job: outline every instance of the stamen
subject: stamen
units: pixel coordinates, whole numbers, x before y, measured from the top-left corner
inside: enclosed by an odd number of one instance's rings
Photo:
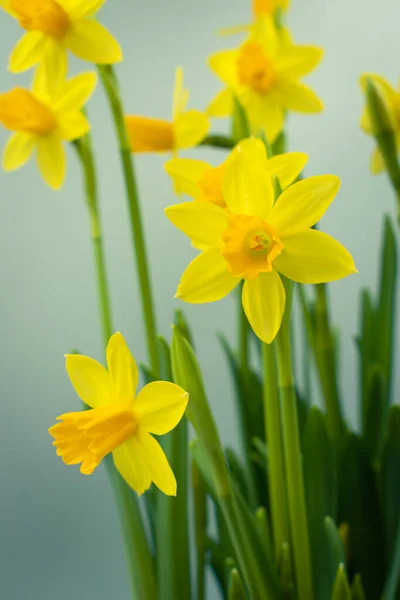
[[[68,15],[56,0],[11,0],[10,5],[11,10],[18,15],[20,25],[27,31],[40,31],[46,35],[60,39],[64,36],[69,28],[71,23]]]

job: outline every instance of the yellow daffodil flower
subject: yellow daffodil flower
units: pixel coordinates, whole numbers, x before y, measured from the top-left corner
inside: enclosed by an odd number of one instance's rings
[[[68,50],[77,57],[96,64],[112,64],[122,60],[122,53],[119,44],[106,28],[93,18],[106,0],[0,0],[0,7],[16,19],[26,32],[17,44],[12,53],[9,60],[9,70],[16,73],[24,71],[44,61],[51,74],[59,68],[63,68],[66,63]]]
[[[7,171],[17,170],[28,161],[32,154],[36,151],[38,166],[44,180],[52,189],[59,189],[64,182],[66,170],[66,159],[63,141],[73,141],[85,135],[90,130],[90,124],[81,110],[92,94],[96,84],[96,74],[92,72],[82,73],[66,81],[60,71],[58,78],[53,80],[50,85],[43,65],[37,69],[31,91],[18,87],[0,95],[0,122],[5,128],[14,132],[5,146],[2,159],[2,166]]]
[[[66,368],[73,387],[78,395],[91,409],[63,414],[56,419],[60,422],[49,428],[49,433],[55,440],[53,444],[64,462],[69,465],[80,464],[81,474],[90,475],[106,455],[111,452],[116,468],[128,484],[139,494],[144,493],[153,482],[166,495],[176,495],[176,480],[163,450],[151,434],[164,435],[176,427],[183,415],[188,402],[188,394],[179,386],[169,382],[159,381],[148,384],[135,396],[138,380],[138,368],[121,333],[116,333],[110,338],[107,348],[107,369],[91,358],[79,355],[66,355]]]
[[[206,162],[201,160],[185,158],[173,158],[165,163],[165,169],[172,178],[177,189],[190,196],[196,201],[212,203],[226,209],[226,205],[222,190],[222,182],[230,157],[228,157],[221,165],[214,167]],[[293,152],[275,156],[267,160],[266,164],[269,175],[277,177],[282,189],[288,187],[300,174],[308,160],[307,153]],[[244,147],[245,142],[241,141],[241,146]],[[235,156],[234,152],[229,156]]]
[[[322,102],[310,88],[299,81],[304,76],[311,72],[321,60],[322,49],[312,46],[297,46],[285,39],[281,41],[271,17],[265,16],[258,20],[252,29],[249,38],[239,48],[217,52],[209,58],[209,66],[227,87],[216,96],[207,109],[209,116],[229,116],[232,112],[232,95],[236,96],[245,108],[253,133],[265,132],[271,143],[282,130],[286,111],[290,110],[306,113],[320,112],[323,107]]]
[[[397,148],[400,153],[400,87],[396,90],[388,81],[381,76],[376,74],[364,74],[360,80],[361,87],[364,92],[367,78],[370,78],[379,90],[385,102],[393,130],[396,134]],[[385,168],[384,160],[378,147],[373,151],[370,168],[373,174],[381,173]],[[373,135],[372,129],[368,112],[366,106],[362,114],[360,126],[368,135]]]
[[[275,16],[278,10],[285,11],[289,8],[289,0],[251,0],[253,22],[252,23],[224,28],[218,32],[222,35],[231,35],[239,33],[247,32],[252,28],[254,23],[259,19],[267,15]]]
[[[332,175],[311,177],[296,183],[283,192],[275,203],[273,189],[264,144],[259,140],[252,139],[238,145],[225,171],[222,186],[223,198],[227,206],[225,210],[214,203],[186,202],[167,208],[166,213],[171,222],[196,243],[201,243],[205,249],[189,265],[181,278],[176,297],[190,303],[203,303],[221,300],[244,279],[242,296],[243,308],[256,335],[266,343],[271,343],[279,330],[285,306],[285,290],[279,274],[300,283],[320,283],[340,279],[356,271],[352,257],[343,246],[327,234],[311,228],[322,217],[339,189],[340,179]]]
[[[209,127],[208,117],[203,113],[197,110],[185,110],[189,97],[189,91],[183,88],[183,70],[177,67],[175,75],[175,84],[173,98],[173,106],[172,121],[150,118],[141,116],[131,115],[125,117],[132,152],[136,153],[153,152],[175,152],[193,147],[199,144],[207,134]]]

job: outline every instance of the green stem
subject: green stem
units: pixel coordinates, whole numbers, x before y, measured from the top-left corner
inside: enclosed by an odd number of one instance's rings
[[[313,600],[311,560],[306,508],[305,495],[296,400],[292,368],[290,332],[291,286],[287,285],[287,305],[280,332],[277,339],[278,384],[280,392],[284,450],[290,523],[298,594],[298,600]]]
[[[283,544],[289,542],[289,528],[283,450],[277,376],[275,350],[274,345],[262,344],[264,377],[263,388],[265,427],[268,450],[268,475],[273,535],[275,555],[276,562],[280,561]]]
[[[241,288],[238,297],[238,308],[239,316],[238,314],[239,328],[239,356],[243,377],[246,377],[249,367],[249,326],[247,318],[243,308],[242,299]]]
[[[149,550],[137,500],[114,467],[112,459],[110,455],[105,458],[105,462],[112,485],[121,523],[131,587],[131,593],[133,600],[153,600],[155,596],[155,582],[154,567]],[[75,143],[82,166],[87,203],[91,225],[91,231],[96,267],[98,295],[100,308],[103,340],[105,348],[113,332],[110,305],[110,300],[102,239],[101,222],[98,201],[96,174],[90,135],[88,135]]]
[[[317,299],[316,304],[316,330],[315,353],[320,382],[325,401],[327,416],[327,421],[330,433],[333,439],[337,441],[341,439],[345,431],[345,427],[340,408],[340,401],[336,370],[336,362],[334,341],[329,320],[327,301],[326,284],[320,284],[316,286]]]
[[[215,148],[228,149],[233,149],[236,143],[232,138],[223,135],[215,134],[210,134],[204,138],[200,144],[202,146],[210,146]]]
[[[107,95],[114,120],[121,158],[130,218],[133,247],[137,266],[143,313],[145,324],[150,365],[154,376],[158,378],[160,368],[157,347],[155,316],[150,280],[146,248],[138,193],[132,156],[128,137],[125,125],[124,113],[118,83],[112,66],[97,66]]]

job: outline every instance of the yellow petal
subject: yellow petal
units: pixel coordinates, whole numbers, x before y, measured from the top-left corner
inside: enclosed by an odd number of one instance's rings
[[[212,167],[204,161],[194,159],[180,158],[174,158],[167,161],[164,165],[165,170],[170,176],[181,192],[185,193],[193,198],[199,194],[199,190],[198,183],[206,170]]]
[[[288,236],[310,227],[319,221],[338,192],[340,185],[340,180],[337,176],[331,175],[321,175],[307,178],[291,186],[282,193],[275,205],[271,215],[271,221],[277,229],[280,237],[284,236]]]
[[[259,17],[252,30],[250,40],[259,43],[263,47],[264,51],[269,58],[274,58],[280,49],[280,42],[272,15],[266,14]]]
[[[239,98],[245,109],[248,117],[250,126],[252,133],[257,134],[264,132],[269,142],[273,143],[283,128],[285,116],[285,112],[283,107],[275,103],[270,101],[269,97],[258,94],[248,90],[243,93],[243,90],[239,90]]]
[[[267,167],[267,160],[265,146],[261,140],[253,138],[244,141],[236,146],[232,153],[227,165],[223,181],[223,196],[230,211],[236,214],[256,215],[267,220],[272,210],[274,199],[274,193]]]
[[[360,127],[364,132],[368,134],[372,134],[372,129],[369,115],[368,110],[366,107],[364,107],[360,121]]]
[[[299,82],[282,78],[277,84],[276,88],[270,93],[271,100],[284,107],[289,110],[307,113],[319,112],[323,110],[323,104],[313,90],[307,86]]]
[[[137,445],[138,454],[143,462],[151,479],[158,488],[165,494],[171,496],[175,496],[177,486],[175,477],[164,453],[159,444],[150,434],[139,427],[135,437]]]
[[[0,8],[2,9],[10,15],[15,18],[17,18],[17,17],[10,7],[10,0],[0,0]]]
[[[94,20],[86,19],[87,20],[78,21],[72,24],[63,39],[65,46],[77,57],[96,64],[113,64],[122,61],[122,51],[117,41],[104,26]]]
[[[189,396],[182,388],[173,383],[162,381],[157,381],[148,384],[142,389],[135,400],[133,405],[134,417],[139,427],[150,433],[158,435],[163,435],[175,428],[181,419],[185,411],[188,402]]]
[[[59,41],[49,37],[47,41],[46,51],[42,61],[37,68],[34,77],[32,90],[37,96],[45,101],[57,97],[61,90],[67,74],[68,66],[67,54],[65,49]]]
[[[189,99],[189,91],[183,87],[183,70],[180,66],[175,69],[175,79],[173,95],[173,108],[172,113],[174,121],[185,109]]]
[[[225,117],[231,115],[233,110],[233,98],[231,90],[229,88],[225,88],[217,94],[207,107],[206,112],[210,117]]]
[[[75,111],[68,113],[63,113],[58,122],[58,130],[63,140],[70,141],[76,140],[80,138],[90,131],[90,123],[84,114],[79,111]]]
[[[73,77],[66,81],[64,81],[60,89],[59,96],[55,100],[53,107],[55,111],[64,111],[68,112],[81,109],[87,102],[93,93],[97,82],[97,77],[95,72],[85,72]]]
[[[209,120],[206,114],[196,110],[189,110],[189,111],[179,114],[175,120],[173,125],[174,137],[174,145],[175,149],[187,149],[198,145],[204,138],[206,136],[209,129]]]
[[[64,182],[66,171],[66,160],[65,151],[60,137],[58,133],[38,137],[38,165],[44,180],[52,188],[56,190],[60,189]]]
[[[12,73],[19,73],[29,69],[41,61],[45,53],[47,45],[47,38],[42,32],[32,31],[24,34],[14,48],[10,56],[8,68]]]
[[[125,117],[125,123],[130,143],[131,151],[135,153],[152,152],[158,152],[173,151],[174,147],[174,135],[172,123],[167,121],[133,115],[129,115]]]
[[[211,203],[189,202],[185,202],[165,208],[165,213],[170,221],[196,244],[204,246],[209,246],[217,248],[222,245],[222,235],[228,225],[228,219],[226,211],[220,207]]]
[[[295,79],[308,74],[318,65],[322,58],[323,54],[322,48],[311,46],[294,46],[285,50],[278,55],[276,62],[274,66],[277,72],[282,76]]]
[[[66,355],[66,369],[72,384],[77,394],[83,402],[92,408],[109,405],[112,400],[113,389],[110,376],[106,369],[99,363],[91,358],[80,355]]]
[[[122,477],[133,490],[140,495],[144,493],[151,485],[151,479],[142,457],[142,451],[135,437],[132,438],[113,451],[112,453],[115,466]]]
[[[380,148],[375,148],[372,154],[371,159],[370,167],[372,174],[376,175],[380,173],[386,169],[384,161],[381,153],[379,149]]]
[[[58,0],[58,2],[72,20],[80,20],[86,17],[91,16],[98,12],[106,0]]]
[[[232,291],[240,281],[240,278],[235,277],[229,272],[227,263],[218,249],[211,248],[204,251],[191,262],[183,274],[177,292],[176,297],[188,303],[200,303],[213,302],[222,299]]]
[[[32,154],[37,142],[36,136],[26,133],[18,132],[12,135],[11,135],[6,144],[3,152],[2,165],[3,169],[7,171],[12,171],[18,169],[28,161]]]
[[[284,287],[278,273],[274,270],[270,273],[263,273],[258,275],[256,279],[252,280],[245,280],[242,293],[242,302],[245,313],[254,332],[260,339],[266,343],[271,343],[278,332],[280,327],[283,315],[285,303],[285,292]]]
[[[239,50],[237,49],[226,50],[220,51],[210,56],[208,60],[208,64],[212,71],[225,83],[230,86],[236,84],[238,80],[237,69],[237,62]]]
[[[348,251],[336,240],[324,232],[310,229],[293,235],[288,238],[283,238],[284,248],[281,254],[274,260],[274,265],[278,271],[288,278],[300,283],[309,284],[315,284],[333,281],[343,278],[357,271],[352,257]]]
[[[270,174],[278,178],[281,188],[284,189],[290,185],[299,175],[302,171],[308,160],[308,155],[300,152],[293,152],[275,156],[267,160],[267,169]]]
[[[114,389],[115,402],[133,402],[138,382],[138,369],[135,361],[121,333],[117,331],[110,339],[108,343],[106,355],[108,368]]]
[[[252,24],[242,24],[244,25],[239,25],[227,27],[222,28],[218,30],[218,35],[223,36],[238,35],[236,34],[243,33],[247,33],[251,30],[252,26]]]

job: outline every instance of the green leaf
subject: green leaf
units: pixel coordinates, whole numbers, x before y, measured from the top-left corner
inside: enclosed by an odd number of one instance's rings
[[[292,558],[289,545],[286,541],[282,548],[279,563],[279,570],[282,587],[285,600],[293,599],[295,588],[293,574]]]
[[[327,430],[325,415],[316,407],[312,407],[309,411],[303,441],[304,477],[311,551],[313,560],[313,567],[314,587],[318,600],[329,600],[333,583],[329,549],[324,527],[324,518],[329,515],[336,519],[337,507],[337,467],[330,437]]]
[[[194,346],[192,334],[184,312],[180,309],[175,311],[175,317],[174,321],[176,326],[183,336],[194,349]]]
[[[272,538],[269,520],[267,510],[263,507],[259,507],[255,512],[255,517],[256,525],[260,540],[263,546],[265,553],[269,561],[272,565],[274,558],[273,560]]]
[[[361,413],[362,429],[365,436],[365,432],[368,398],[367,391],[369,379],[369,369],[371,364],[375,362],[374,355],[376,348],[375,332],[376,316],[370,291],[364,289],[361,296],[361,333],[358,339],[358,347],[360,355],[361,394]]]
[[[236,568],[232,568],[230,572],[230,576],[228,590],[228,600],[246,600],[247,597],[245,591],[241,577],[239,572]]]
[[[384,436],[387,417],[387,388],[382,366],[376,363],[369,367],[368,372],[366,392],[366,413],[365,417],[364,438],[372,463],[379,459],[381,454]]]
[[[335,521],[328,515],[324,520],[324,525],[325,533],[328,545],[328,549],[330,560],[330,576],[332,582],[335,579],[338,567],[340,563],[346,564],[346,558],[341,538]]]
[[[207,540],[207,558],[215,577],[215,578],[219,585],[223,596],[225,598],[227,594],[227,589],[225,571],[225,563],[226,557],[220,545],[212,538],[208,537]]]
[[[352,600],[351,596],[351,592],[347,576],[344,565],[340,563],[337,573],[331,597],[331,600]]]
[[[394,232],[390,217],[386,216],[384,224],[384,239],[381,262],[381,275],[378,311],[377,328],[377,350],[379,353],[377,360],[382,364],[383,370],[387,384],[387,405],[389,405],[392,374],[393,346],[393,337],[396,330],[394,326],[396,311],[396,293],[397,271],[397,246]]]
[[[158,336],[157,339],[158,352],[160,361],[160,379],[166,381],[173,381],[172,377],[171,362],[170,350],[169,345],[165,339],[161,336]]]
[[[193,495],[194,517],[194,525],[196,556],[196,575],[197,589],[196,600],[204,600],[205,588],[205,564],[206,542],[207,520],[207,502],[206,485],[202,475],[195,461],[196,460],[192,460],[192,485]]]
[[[361,576],[358,574],[356,574],[353,580],[351,588],[351,596],[352,600],[365,600],[365,595],[362,584]]]
[[[231,136],[235,143],[239,142],[244,139],[250,136],[251,133],[246,113],[244,108],[236,96],[233,96],[232,128]]]
[[[351,551],[355,571],[360,573],[368,600],[377,600],[383,587],[385,569],[384,552],[376,549],[383,549],[382,515],[379,501],[374,472],[370,463],[368,452],[362,440],[356,434],[349,434],[340,461],[340,508],[339,513],[341,522],[347,522],[349,526]]]
[[[249,496],[248,491],[247,478],[242,465],[240,464],[240,460],[236,453],[230,448],[226,448],[225,453],[231,477],[247,502],[249,502]]]

